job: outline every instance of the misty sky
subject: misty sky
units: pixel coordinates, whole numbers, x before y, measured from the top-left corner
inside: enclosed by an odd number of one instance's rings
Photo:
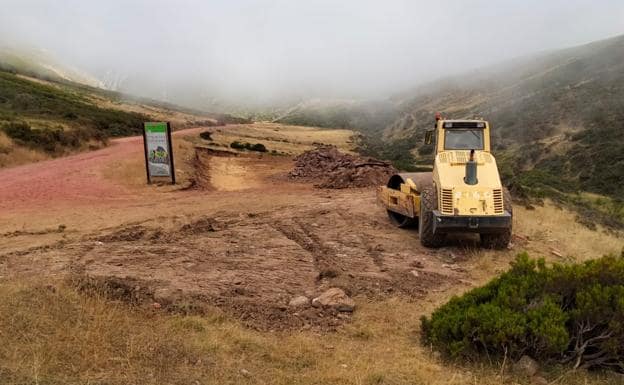
[[[198,106],[211,100],[271,102],[289,97],[304,98],[381,97],[438,77],[538,51],[575,45],[624,33],[624,0],[445,0],[441,1],[293,0],[100,0],[0,0],[0,44],[23,45],[45,49],[60,61],[84,70],[106,80],[116,79],[125,91]]]

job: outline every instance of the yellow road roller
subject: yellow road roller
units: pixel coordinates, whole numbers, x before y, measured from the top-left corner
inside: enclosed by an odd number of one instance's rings
[[[425,133],[425,143],[435,145],[435,158],[432,172],[400,173],[393,175],[386,185],[378,188],[378,199],[387,210],[390,220],[399,227],[417,226],[421,244],[427,247],[438,247],[443,245],[447,234],[459,232],[479,233],[482,245],[489,248],[506,248],[511,238],[512,228],[512,202],[509,192],[502,186],[495,158],[491,153],[489,122],[480,119],[466,120],[451,120],[442,118],[441,114],[436,114],[435,128]]]

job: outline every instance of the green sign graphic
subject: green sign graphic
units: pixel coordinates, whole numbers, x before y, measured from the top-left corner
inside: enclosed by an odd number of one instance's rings
[[[151,183],[151,177],[171,177],[174,184],[175,182],[175,175],[173,167],[173,162],[170,127],[169,123],[165,122],[146,122],[144,125],[144,144],[147,172],[148,183]]]
[[[165,122],[148,122],[146,123],[145,124],[145,128],[147,132],[152,133],[166,133],[167,129],[167,123]]]

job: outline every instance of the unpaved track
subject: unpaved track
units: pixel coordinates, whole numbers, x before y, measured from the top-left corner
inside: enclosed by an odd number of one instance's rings
[[[47,209],[54,205],[70,204],[75,205],[98,205],[121,201],[128,201],[133,199],[134,193],[126,188],[103,176],[103,172],[111,163],[135,156],[143,151],[142,136],[136,136],[111,140],[111,145],[103,149],[51,160],[5,169],[0,169],[0,215],[27,210]],[[193,128],[174,132],[175,136],[194,134],[203,128]]]

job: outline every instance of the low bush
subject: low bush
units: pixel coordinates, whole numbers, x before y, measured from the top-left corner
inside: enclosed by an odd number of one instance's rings
[[[268,152],[267,147],[260,143],[253,144],[245,142],[243,142],[235,141],[230,144],[230,147],[234,149],[245,150],[260,152]]]
[[[261,143],[257,143],[252,145],[248,148],[248,149],[252,151],[261,152],[267,152],[267,148],[262,144]]]
[[[211,132],[209,131],[204,131],[199,134],[200,138],[208,141],[212,141]]]
[[[624,251],[622,256],[607,256],[580,264],[546,266],[543,259],[538,260],[530,259],[526,253],[520,254],[513,263],[510,270],[482,287],[474,289],[460,297],[455,297],[428,317],[422,317],[423,341],[452,356],[472,359],[484,356],[501,358],[505,356],[516,359],[525,354],[546,362],[559,362],[568,363],[575,367],[594,368],[610,368],[624,373]]]
[[[12,139],[21,144],[36,149],[40,149],[51,154],[59,152],[66,148],[76,149],[90,139],[104,141],[105,137],[101,133],[95,132],[86,128],[78,128],[67,131],[60,127],[55,129],[47,128],[42,128],[32,129],[28,123],[20,121],[13,121],[5,124],[1,126],[2,130]]]

